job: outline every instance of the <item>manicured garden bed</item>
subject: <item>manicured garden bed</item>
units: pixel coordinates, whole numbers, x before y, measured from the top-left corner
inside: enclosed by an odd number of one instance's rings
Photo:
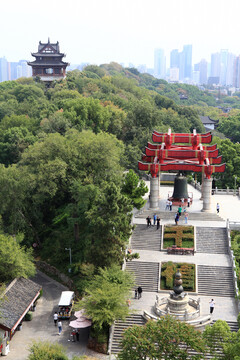
[[[194,246],[194,227],[192,226],[172,226],[166,225],[168,226],[164,226],[163,244],[163,248],[166,249],[171,246],[175,245],[180,248],[193,248]]]
[[[182,285],[185,291],[190,291],[194,292],[196,291],[195,280],[196,276],[195,275],[195,264],[181,263],[174,263],[170,261],[169,262],[165,262],[161,263],[161,275],[160,286],[161,290],[172,290],[174,285],[174,276],[177,270],[180,270],[182,277],[183,284]]]

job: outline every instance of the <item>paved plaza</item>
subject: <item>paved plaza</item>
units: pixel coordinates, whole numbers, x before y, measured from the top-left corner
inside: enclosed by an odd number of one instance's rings
[[[185,255],[169,255],[165,252],[158,251],[142,250],[137,249],[136,252],[140,253],[140,258],[136,261],[159,263],[167,261],[193,263],[197,265],[216,266],[222,266],[229,267],[231,266],[229,254],[215,254],[197,253],[193,256]],[[193,221],[189,220],[187,224],[200,227],[226,227],[226,220],[228,219],[232,221],[240,221],[240,201],[238,196],[228,195],[213,195],[212,197],[211,212],[216,213],[216,204],[220,203],[220,212],[219,214],[223,221],[210,221],[206,220],[202,221],[195,220]],[[235,322],[239,311],[235,298],[217,297],[213,294],[212,295],[217,303],[213,315],[213,320],[221,319]],[[140,311],[146,310],[151,312],[156,298],[156,293],[145,292],[140,300],[133,300],[131,305],[133,309]],[[193,202],[191,207],[186,210],[190,213],[200,213],[202,208],[201,193],[192,186],[188,184],[188,192],[193,194]],[[166,203],[169,194],[172,194],[173,190],[173,186],[160,186],[159,213],[165,211]],[[196,295],[198,296],[191,295],[191,297],[196,299],[200,297],[201,301],[201,314],[209,314],[209,303],[210,297]],[[172,212],[166,210],[169,214],[169,220],[162,220],[161,225],[174,223],[174,216],[177,210],[177,206],[173,207]],[[145,218],[140,218],[136,215],[133,220],[134,224],[146,224]],[[160,292],[159,296],[161,297],[167,296],[168,292]],[[148,211],[149,203],[145,204],[145,211]],[[179,225],[184,224],[184,220],[183,219],[179,221]],[[150,182],[146,181],[148,188],[150,187]],[[152,210],[152,215],[159,212]],[[148,199],[148,194],[146,194],[146,199]],[[209,241],[214,241],[214,239],[209,239]],[[209,280],[211,277],[211,272],[209,275]]]
[[[130,246],[133,252],[139,253],[140,258],[126,264],[126,269],[135,275],[136,286],[141,286],[143,290],[142,297],[138,300],[134,298],[134,290],[132,294],[131,303],[132,315],[124,321],[117,322],[115,326],[112,347],[112,354],[115,354],[119,351],[119,342],[121,338],[123,329],[134,324],[141,324],[143,311],[155,316],[154,307],[157,295],[160,299],[169,296],[169,291],[160,290],[160,279],[161,263],[167,261],[196,264],[196,293],[189,293],[190,297],[196,300],[200,298],[200,316],[209,316],[209,302],[213,297],[215,301],[215,308],[212,315],[212,322],[219,319],[227,321],[232,330],[237,330],[238,303],[235,298],[233,277],[231,264],[227,243],[226,220],[235,221],[240,221],[240,202],[238,196],[228,195],[211,195],[211,209],[209,213],[201,212],[202,206],[201,193],[192,186],[188,184],[188,192],[193,198],[193,204],[186,210],[189,214],[188,224],[194,226],[196,235],[195,240],[195,255],[173,255],[161,250],[161,229],[157,230],[157,225],[147,228],[146,219],[148,215],[153,219],[154,213],[161,218],[161,225],[170,224],[175,224],[175,215],[178,207],[174,205],[172,211],[165,210],[168,196],[172,196],[174,186],[160,186],[159,208],[155,210],[149,209],[149,192],[145,197],[147,202],[143,210],[134,213],[133,222],[135,228],[131,240]],[[217,202],[220,204],[220,211],[218,216],[216,209]],[[184,225],[183,215],[178,225]],[[150,183],[146,181],[149,189]],[[116,357],[112,355],[112,359]]]

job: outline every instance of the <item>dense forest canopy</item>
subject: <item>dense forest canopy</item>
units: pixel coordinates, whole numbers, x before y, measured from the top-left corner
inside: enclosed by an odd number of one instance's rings
[[[148,74],[141,74],[135,69],[122,67],[118,64],[112,63],[99,66],[89,65],[82,71],[75,70],[67,73],[66,79],[53,83],[48,87],[38,79],[26,78],[0,83],[0,214],[2,218],[2,231],[8,234],[23,234],[22,245],[35,246],[42,258],[65,270],[68,256],[65,247],[71,247],[73,255],[73,275],[85,277],[86,268],[92,271],[98,267],[110,266],[116,263],[121,263],[125,255],[124,249],[131,232],[131,211],[134,206],[140,208],[144,203],[142,196],[147,190],[133,170],[137,171],[137,163],[154,129],[166,132],[170,127],[173,132],[205,132],[198,115],[207,115],[220,119],[219,130],[233,141],[216,139],[227,166],[226,174],[218,176],[218,186],[233,186],[234,176],[240,177],[240,150],[238,142],[240,130],[240,112],[235,108],[227,116],[216,106],[219,102],[214,94],[186,84],[169,84],[165,81],[157,79]],[[239,96],[236,96],[232,107],[238,107]],[[188,97],[183,102],[181,95]],[[228,102],[222,99],[222,106]],[[123,172],[127,170],[131,170],[127,175]]]

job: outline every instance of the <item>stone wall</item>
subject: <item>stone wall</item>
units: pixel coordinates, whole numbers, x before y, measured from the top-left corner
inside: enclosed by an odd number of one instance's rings
[[[36,261],[36,268],[45,273],[51,277],[52,275],[55,279],[57,277],[61,283],[62,283],[69,288],[69,289],[74,291],[74,285],[72,280],[66,275],[62,273],[56,268],[53,266],[49,264],[44,261]]]

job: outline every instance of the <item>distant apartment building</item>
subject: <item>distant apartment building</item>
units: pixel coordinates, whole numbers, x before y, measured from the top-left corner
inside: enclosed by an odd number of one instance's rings
[[[174,68],[170,68],[169,73],[169,81],[172,82],[179,82],[179,68],[177,67],[172,67]]]
[[[5,57],[1,58],[0,59],[0,82],[7,81],[8,79],[8,65],[7,61]]]
[[[27,60],[21,60],[18,62],[8,62],[5,57],[4,58],[0,58],[0,82],[11,80],[15,80],[21,77],[30,77],[31,75],[31,67],[27,65]]]
[[[207,84],[207,78],[208,68],[208,64],[206,60],[204,59],[202,59],[199,63],[194,65],[194,71],[197,72],[195,71],[199,72],[199,76],[198,83],[196,83],[202,85]],[[193,77],[193,80],[195,84],[196,82],[196,73]],[[194,78],[195,76],[195,80]]]
[[[226,84],[227,86],[231,86],[233,85],[234,69],[234,64],[236,57],[237,56],[231,53],[228,53],[227,67],[226,72]]]
[[[175,49],[171,51],[170,56],[170,68],[179,68],[179,53],[178,49]]]
[[[237,88],[240,88],[240,56],[239,56],[237,57],[236,58],[234,62],[233,77],[233,86]]]
[[[214,78],[218,78],[220,79],[221,66],[220,65],[220,53],[213,53],[215,54],[211,54],[211,68],[210,77]]]
[[[184,62],[184,78],[187,79],[191,79],[192,77],[192,45],[185,45],[183,46]]]
[[[160,79],[164,79],[166,75],[166,58],[164,54],[164,50],[162,49],[155,49],[154,54],[154,75],[155,77]]]

